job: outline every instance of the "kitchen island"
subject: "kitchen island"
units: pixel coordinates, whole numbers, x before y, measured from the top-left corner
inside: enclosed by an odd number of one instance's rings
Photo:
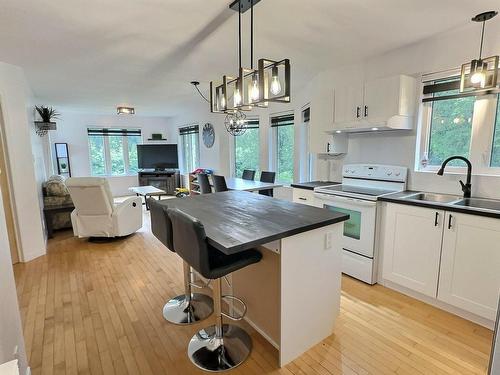
[[[348,215],[241,191],[226,192],[160,201],[155,202],[166,207],[176,208],[198,219],[204,224],[208,243],[222,252],[229,255],[252,248],[259,248],[264,256],[260,262],[233,273],[231,277],[231,293],[244,300],[248,308],[245,320],[279,350],[279,365],[283,366],[331,334],[340,309],[341,271],[341,253],[340,240],[344,221],[348,219]]]

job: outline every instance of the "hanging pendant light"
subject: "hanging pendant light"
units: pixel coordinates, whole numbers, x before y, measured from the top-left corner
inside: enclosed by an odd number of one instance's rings
[[[461,71],[460,92],[464,92],[468,91],[494,88],[497,84],[499,64],[499,55],[491,56],[486,58],[482,58],[485,24],[489,20],[496,16],[499,13],[496,11],[489,11],[477,15],[471,19],[473,22],[482,22],[482,28],[479,55],[479,59],[474,59],[469,63],[462,64]]]

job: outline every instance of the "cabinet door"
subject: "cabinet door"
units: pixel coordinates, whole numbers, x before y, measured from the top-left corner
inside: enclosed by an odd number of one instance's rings
[[[364,88],[364,103],[362,113],[364,119],[371,121],[386,121],[391,117],[399,113],[400,83],[400,79],[399,75],[394,77],[384,78],[366,82]]]
[[[450,304],[491,320],[495,319],[500,287],[500,220],[458,213],[447,212],[444,232],[438,298]]]
[[[362,85],[356,85],[352,86],[347,86],[336,88],[334,94],[334,128],[346,128],[355,126],[354,122],[360,120],[362,116],[363,90]]]
[[[444,211],[405,205],[387,204],[383,217],[381,248],[383,252],[383,278],[418,292],[435,298],[437,294],[437,288],[444,216]]]

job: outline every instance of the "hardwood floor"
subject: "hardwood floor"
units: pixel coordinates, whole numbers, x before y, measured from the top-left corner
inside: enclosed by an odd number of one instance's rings
[[[124,240],[103,244],[90,243],[72,237],[71,231],[58,233],[49,243],[48,254],[31,262],[14,266],[28,356],[33,375],[46,374],[151,374],[203,374],[189,362],[186,353],[187,342],[195,332],[214,321],[210,320],[191,326],[175,326],[163,320],[162,307],[169,298],[182,292],[182,266],[178,257],[163,248],[145,226],[142,231]],[[239,374],[486,374],[492,336],[489,330],[378,285],[372,287],[344,276],[340,316],[334,334],[282,369],[277,368],[277,351],[246,324],[255,345],[250,359],[231,373]]]

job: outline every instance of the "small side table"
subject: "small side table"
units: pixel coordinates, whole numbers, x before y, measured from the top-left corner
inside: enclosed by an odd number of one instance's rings
[[[68,204],[70,205],[63,205],[45,206],[43,210],[46,224],[48,238],[53,238],[52,218],[55,214],[63,212],[72,212],[75,208],[73,204]]]
[[[146,210],[149,210],[149,206],[147,200],[148,196],[158,196],[158,199],[161,200],[161,197],[167,195],[166,191],[157,188],[153,186],[140,186],[138,187],[130,187],[129,190],[130,191],[134,193],[138,196],[144,197],[144,203],[142,203],[146,206]]]

